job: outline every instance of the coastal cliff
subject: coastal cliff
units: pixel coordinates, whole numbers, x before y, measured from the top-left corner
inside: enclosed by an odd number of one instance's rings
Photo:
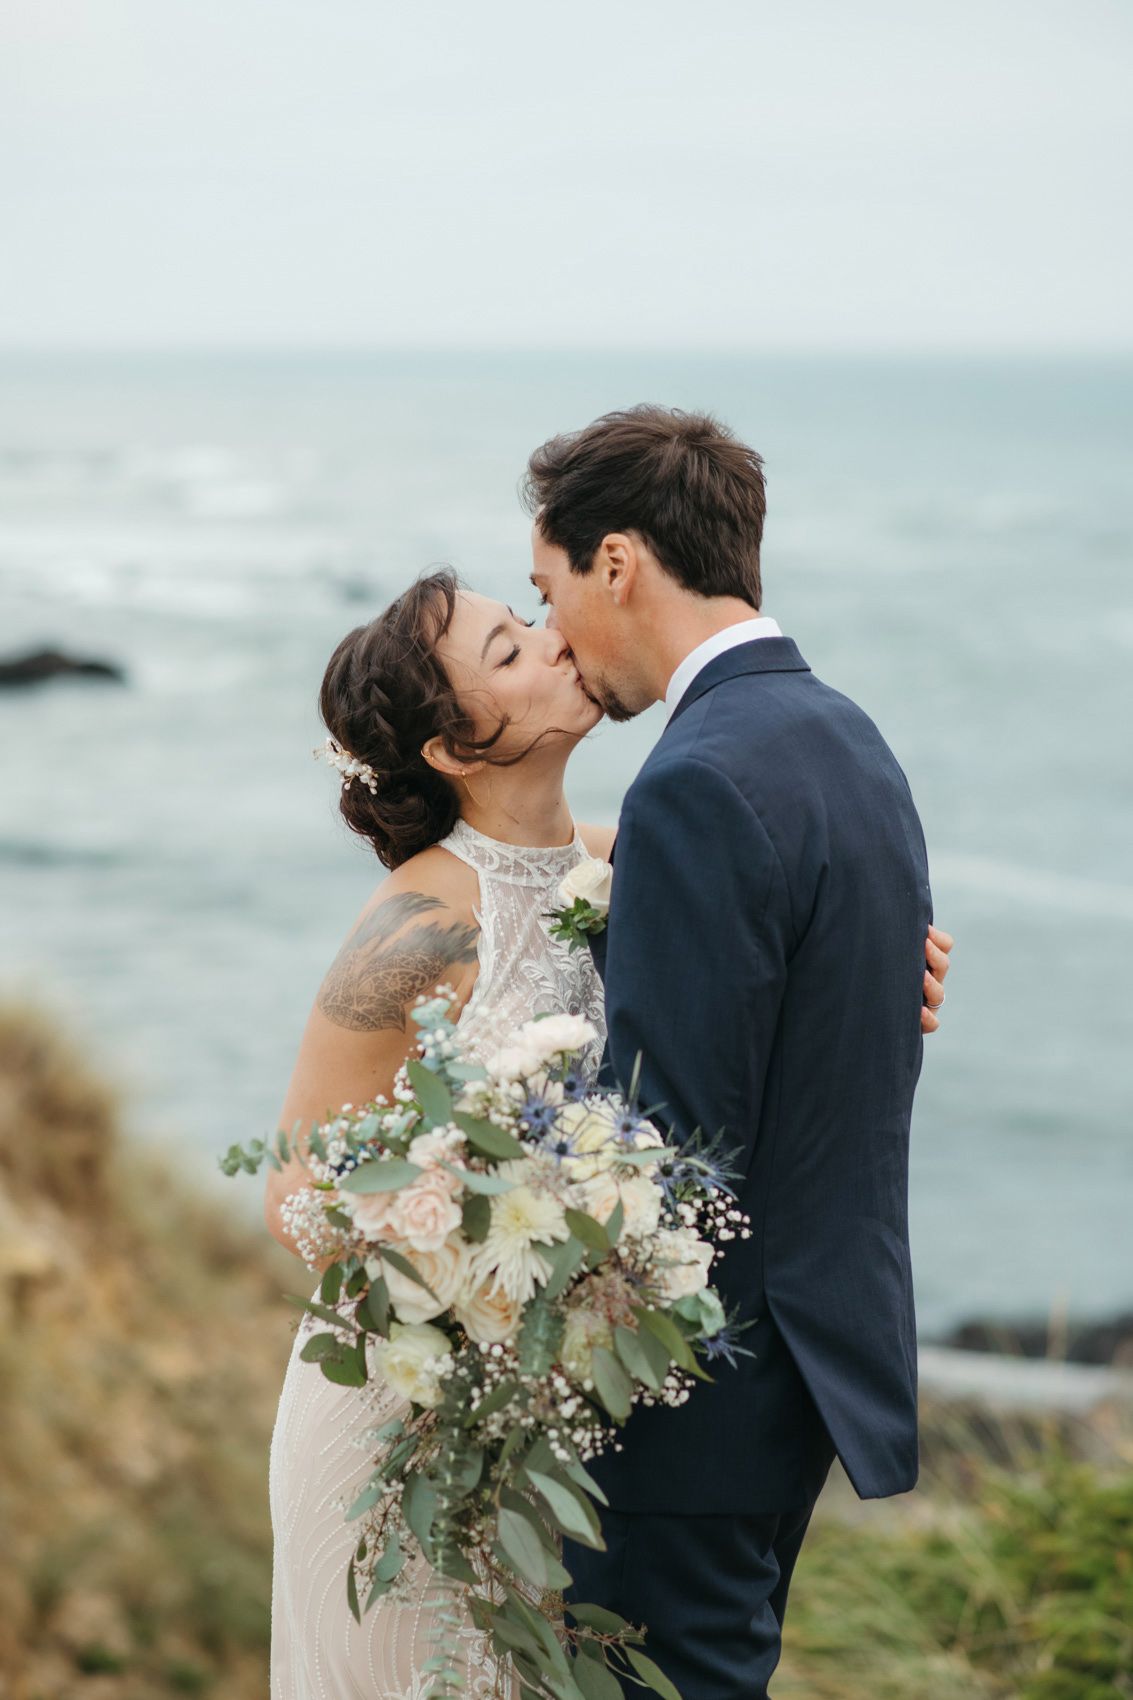
[[[220,1202],[201,1197],[169,1163],[121,1137],[116,1094],[43,1016],[0,1009],[0,1700],[151,1700],[179,1694],[262,1700],[267,1690],[270,1587],[267,1446],[293,1323],[280,1295],[303,1285],[300,1267]],[[1104,1423],[1016,1396],[1010,1369],[991,1383],[967,1353],[933,1358],[923,1415],[927,1469],[917,1494],[862,1507],[837,1479],[824,1497],[799,1568],[776,1695],[788,1700],[1115,1700],[1133,1694],[1133,1455],[1127,1426],[1101,1401]]]

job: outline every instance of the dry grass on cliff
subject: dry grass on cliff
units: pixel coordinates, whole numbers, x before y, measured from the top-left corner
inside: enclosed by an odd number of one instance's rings
[[[266,1501],[266,1445],[288,1345],[289,1320],[278,1294],[295,1284],[296,1265],[194,1196],[158,1160],[122,1145],[114,1094],[44,1021],[10,1008],[0,1010],[0,1480],[4,1562],[0,1577],[0,1695],[5,1700],[130,1700],[211,1690],[233,1700],[263,1700],[269,1620],[270,1537]]]

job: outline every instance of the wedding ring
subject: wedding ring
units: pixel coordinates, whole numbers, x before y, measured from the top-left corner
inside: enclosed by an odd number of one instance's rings
[[[935,1014],[943,1007],[946,1001],[946,992],[941,998],[937,1004],[929,1004],[926,999],[926,1007],[931,1012]]]

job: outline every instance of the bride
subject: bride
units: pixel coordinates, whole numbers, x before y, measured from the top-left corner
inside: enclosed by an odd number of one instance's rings
[[[484,1052],[533,1015],[563,1011],[584,1014],[604,1036],[602,988],[589,951],[572,951],[549,934],[545,918],[565,874],[582,856],[609,857],[614,830],[574,824],[562,787],[569,755],[602,716],[586,691],[561,632],[522,619],[509,607],[461,588],[453,574],[442,570],[421,579],[374,621],[347,634],[327,664],[320,701],[331,757],[342,773],[341,809],[348,826],[367,839],[390,872],[367,902],[326,975],[308,1021],[279,1122],[286,1129],[326,1119],[340,1108],[386,1095],[415,1041],[409,1012],[418,997],[444,982],[456,989],[462,1040]],[[421,1566],[402,1594],[382,1598],[358,1626],[346,1607],[345,1572],[356,1535],[343,1513],[370,1474],[370,1436],[403,1406],[387,1387],[336,1387],[299,1357],[308,1323],[299,1328],[284,1382],[271,1451],[270,1494],[274,1539],[271,1700],[418,1700],[428,1689],[429,1577]],[[287,1200],[308,1178],[297,1162],[269,1179],[265,1202],[267,1225],[288,1249],[296,1250]],[[502,1691],[498,1670],[482,1638],[469,1629],[464,1640],[464,1688],[474,1698]]]

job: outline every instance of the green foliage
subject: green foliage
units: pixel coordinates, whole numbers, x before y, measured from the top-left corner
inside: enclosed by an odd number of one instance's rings
[[[1133,1692],[1133,1473],[1107,1474],[1054,1451],[1020,1460],[1014,1471],[971,1464],[963,1501],[950,1492],[920,1492],[910,1506],[916,1515],[883,1531],[873,1526],[821,1521],[807,1540],[794,1592],[782,1686],[784,1700],[923,1700],[1122,1700]]]

